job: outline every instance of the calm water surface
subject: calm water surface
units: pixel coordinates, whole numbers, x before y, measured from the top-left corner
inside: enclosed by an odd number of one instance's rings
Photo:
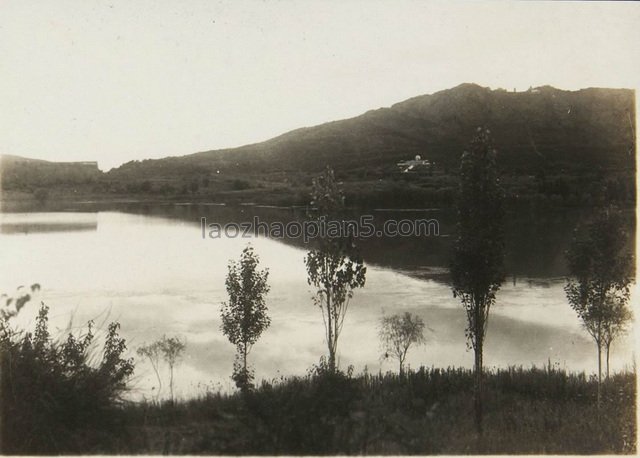
[[[173,205],[136,205],[113,211],[83,211],[12,213],[0,214],[0,290],[7,292],[38,281],[43,287],[36,301],[30,302],[16,319],[21,326],[32,326],[41,299],[50,307],[50,323],[54,335],[64,335],[69,328],[79,329],[91,319],[104,329],[109,321],[118,320],[132,355],[138,346],[167,334],[184,336],[188,348],[176,375],[177,392],[184,397],[202,392],[206,386],[228,390],[235,349],[220,332],[220,303],[227,299],[224,284],[229,259],[236,259],[249,241],[270,273],[271,291],[267,299],[272,324],[250,353],[258,379],[305,373],[326,351],[321,313],[312,303],[312,289],[307,284],[304,264],[305,246],[300,240],[272,240],[262,237],[247,239],[238,238],[202,239],[199,219],[206,215],[209,222],[250,221],[255,213],[267,221],[297,219],[300,212],[270,208]],[[422,316],[428,326],[427,345],[411,350],[407,360],[411,366],[472,366],[473,356],[464,343],[465,315],[458,301],[452,297],[446,274],[452,218],[437,212],[376,212],[376,218],[429,216],[441,220],[441,237],[428,239],[399,238],[366,240],[360,244],[368,269],[366,286],[354,294],[339,345],[340,367],[354,364],[356,371],[397,370],[395,363],[381,360],[376,326],[382,315],[408,311]],[[564,214],[510,219],[508,230],[508,278],[498,295],[498,303],[492,311],[485,351],[485,365],[492,367],[544,365],[549,361],[569,370],[595,371],[595,346],[567,304],[563,290],[565,270],[563,253],[578,216]],[[132,394],[136,396],[152,396],[156,381],[149,365],[138,360]],[[612,368],[621,369],[634,363],[630,336],[618,341],[612,351]]]

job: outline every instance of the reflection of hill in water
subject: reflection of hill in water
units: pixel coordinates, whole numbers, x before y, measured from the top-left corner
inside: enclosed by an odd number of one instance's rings
[[[535,211],[520,209],[509,213],[506,222],[506,258],[507,282],[519,278],[558,279],[566,276],[565,252],[571,239],[576,224],[592,210],[586,209]],[[374,237],[358,240],[358,246],[366,262],[370,264],[395,270],[413,277],[448,283],[448,269],[455,226],[455,214],[450,210],[429,210],[397,211],[391,209],[382,211],[353,211],[348,219],[357,219],[360,214],[372,214],[376,228],[381,228],[385,219],[435,219],[439,222],[440,236],[418,237]],[[90,205],[77,206],[75,210],[109,210],[179,220],[199,226],[202,217],[207,217],[207,223],[215,222],[223,226],[230,223],[252,223],[255,217],[267,223],[301,221],[305,220],[305,209],[246,205],[240,206],[227,206],[192,204],[165,204],[131,203],[132,204]],[[277,240],[288,245],[307,250],[309,246],[300,238],[283,238]],[[629,231],[635,235],[634,212],[629,210],[627,221]]]
[[[95,223],[42,223],[38,224],[24,223],[4,223],[0,224],[0,233],[7,234],[21,234],[36,233],[59,232],[72,232],[93,231],[97,231],[97,222]]]
[[[4,213],[0,214],[0,233],[5,234],[23,234],[36,233],[69,232],[96,231],[98,226],[97,213],[91,212],[85,212],[81,213],[67,213],[62,221],[57,213]]]

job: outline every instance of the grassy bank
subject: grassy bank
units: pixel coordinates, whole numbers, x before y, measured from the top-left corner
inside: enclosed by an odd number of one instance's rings
[[[614,375],[605,385],[603,404],[599,412],[596,406],[596,382],[580,374],[568,374],[563,371],[515,368],[490,372],[486,379],[484,435],[478,439],[473,426],[472,372],[461,369],[421,369],[402,378],[395,374],[348,376],[316,375],[264,383],[252,393],[228,395],[212,394],[181,402],[129,404],[122,412],[126,422],[127,440],[115,442],[119,447],[102,452],[161,454],[393,454],[545,453],[558,454],[635,453],[635,374],[627,373]]]
[[[96,339],[92,325],[68,334],[66,340],[51,339],[48,329],[48,307],[41,306],[33,333],[13,330],[5,317],[0,322],[0,452],[7,454],[291,454],[295,455],[354,454],[389,454],[550,453],[555,454],[634,453],[636,449],[636,373],[617,373],[603,383],[601,406],[596,406],[597,382],[594,377],[557,370],[551,365],[543,369],[512,368],[487,371],[484,386],[484,435],[476,435],[473,418],[473,372],[465,369],[422,368],[403,374],[352,375],[352,371],[332,373],[322,364],[313,367],[306,376],[264,381],[251,392],[226,394],[213,391],[195,398],[171,402],[133,402],[127,399],[128,382],[134,370],[134,360],[126,357],[126,341],[118,335],[119,325],[116,321]]]
[[[616,375],[606,383],[604,401],[599,415],[596,406],[596,383],[582,374],[576,375],[559,371],[515,368],[492,372],[487,376],[484,435],[479,439],[474,430],[473,419],[472,373],[462,369],[421,369],[402,378],[396,375],[324,376],[293,378],[275,383],[266,383],[249,395],[212,395],[175,404],[142,404],[130,406],[131,435],[135,440],[126,451],[134,453],[222,454],[418,454],[521,453],[583,454],[594,453],[635,453],[635,375],[629,373]]]

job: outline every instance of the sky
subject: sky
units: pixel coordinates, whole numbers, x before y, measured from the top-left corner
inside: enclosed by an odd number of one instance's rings
[[[547,84],[564,89],[592,87],[639,87],[640,71],[640,4],[633,2],[560,2],[316,1],[76,0],[0,0],[0,153],[57,161],[97,161],[103,171],[128,161],[185,154],[258,142],[300,127],[351,117],[413,97],[471,82],[490,87],[521,90]]]

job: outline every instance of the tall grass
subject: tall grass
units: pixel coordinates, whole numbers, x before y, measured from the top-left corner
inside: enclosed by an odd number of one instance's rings
[[[486,376],[486,411],[484,436],[477,437],[473,423],[473,372],[457,368],[421,368],[401,376],[394,374],[358,375],[321,373],[264,382],[254,391],[245,395],[225,395],[215,393],[176,404],[138,404],[130,408],[137,440],[131,452],[209,454],[437,454],[498,453],[633,453],[635,449],[635,373],[617,374],[606,383],[606,396],[601,412],[595,408],[596,382],[583,375],[545,369],[513,367],[489,372]]]

